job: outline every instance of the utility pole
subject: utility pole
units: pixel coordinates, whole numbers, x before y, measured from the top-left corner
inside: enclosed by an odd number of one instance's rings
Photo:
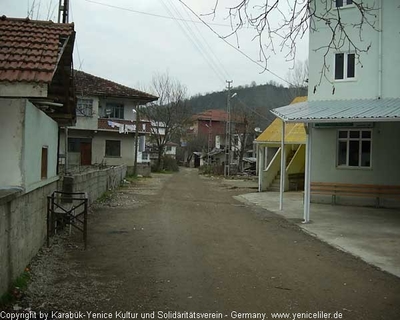
[[[227,112],[226,131],[225,152],[225,161],[224,176],[230,176],[230,172],[231,150],[231,107],[230,103],[231,95],[231,86],[232,80],[227,80],[227,87],[228,91],[227,102]]]
[[[137,167],[137,160],[139,148],[138,149],[139,137],[139,131],[138,133],[139,127],[139,106],[137,105],[135,105],[135,112],[134,112],[136,116],[135,123],[136,123],[135,138],[135,154],[134,165],[134,169],[133,173],[136,177],[138,172]]]
[[[69,0],[59,0],[59,6],[58,19],[58,23],[69,23]]]

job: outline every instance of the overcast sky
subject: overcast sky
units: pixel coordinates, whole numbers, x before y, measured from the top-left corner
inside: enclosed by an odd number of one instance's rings
[[[178,0],[70,0],[70,22],[74,22],[77,35],[74,53],[74,68],[132,87],[140,89],[149,85],[154,74],[167,72],[187,87],[190,95],[223,90],[226,86],[225,80],[233,80],[233,86],[249,84],[254,81],[259,85],[273,80],[279,83],[286,84],[281,80],[268,72],[260,73],[262,69],[229,46],[202,23],[180,22],[173,18],[183,18],[189,20],[197,19],[185,9]],[[28,7],[32,7],[33,0],[1,0],[0,14],[12,17],[27,17]],[[50,16],[50,20],[57,21],[57,12],[58,0],[35,0],[37,5],[34,10],[34,17],[44,21]],[[258,43],[251,40],[254,35],[251,29],[246,29],[239,36],[240,49],[256,61],[258,57]],[[271,54],[268,67],[284,79],[294,63],[285,61],[284,53]],[[185,0],[185,2],[199,14],[209,13],[215,0]],[[222,4],[220,14],[213,22],[210,18],[204,18],[211,22],[227,26],[212,25],[215,31],[223,35],[229,33],[230,29]],[[297,43],[297,60],[307,60],[308,38]],[[236,39],[231,37],[230,42],[237,47]],[[113,8],[101,4],[116,6],[124,9]],[[229,0],[230,5],[238,1]],[[132,12],[137,10],[143,13]]]

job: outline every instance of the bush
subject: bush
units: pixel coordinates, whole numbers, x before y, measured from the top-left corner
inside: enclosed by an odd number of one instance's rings
[[[199,173],[201,174],[222,175],[224,174],[224,169],[223,165],[212,164],[210,165],[204,165],[200,167],[199,168]]]
[[[166,171],[178,172],[179,171],[179,167],[177,162],[176,159],[168,156],[164,156],[163,161],[163,169]]]

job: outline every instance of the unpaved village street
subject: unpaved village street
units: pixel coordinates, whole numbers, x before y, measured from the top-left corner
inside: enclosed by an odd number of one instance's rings
[[[26,298],[34,309],[68,311],[114,311],[151,312],[168,311],[220,312],[230,319],[241,313],[266,313],[266,318],[272,319],[271,313],[286,312],[322,312],[343,315],[342,319],[400,320],[400,279],[379,270],[350,255],[337,250],[303,232],[299,228],[274,214],[236,201],[232,196],[252,191],[228,188],[218,179],[199,176],[197,170],[183,168],[178,174],[157,174],[150,178],[140,180],[120,189],[109,203],[96,206],[90,216],[88,250],[81,250],[81,238],[77,236],[66,240],[56,239],[49,250],[45,249],[32,264],[32,281]]]

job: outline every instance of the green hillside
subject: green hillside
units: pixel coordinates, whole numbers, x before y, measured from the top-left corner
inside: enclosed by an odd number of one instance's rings
[[[244,112],[254,116],[256,121],[256,125],[263,129],[275,118],[268,110],[289,104],[296,96],[303,95],[307,95],[307,88],[288,88],[272,82],[264,85],[256,85],[253,81],[252,85],[235,87],[231,89],[231,94],[232,96],[235,92],[237,95],[231,99],[231,106],[233,111]],[[219,92],[215,92],[203,95],[198,95],[191,97],[188,102],[194,115],[195,114],[210,109],[226,109],[227,103],[227,91],[223,91]]]

